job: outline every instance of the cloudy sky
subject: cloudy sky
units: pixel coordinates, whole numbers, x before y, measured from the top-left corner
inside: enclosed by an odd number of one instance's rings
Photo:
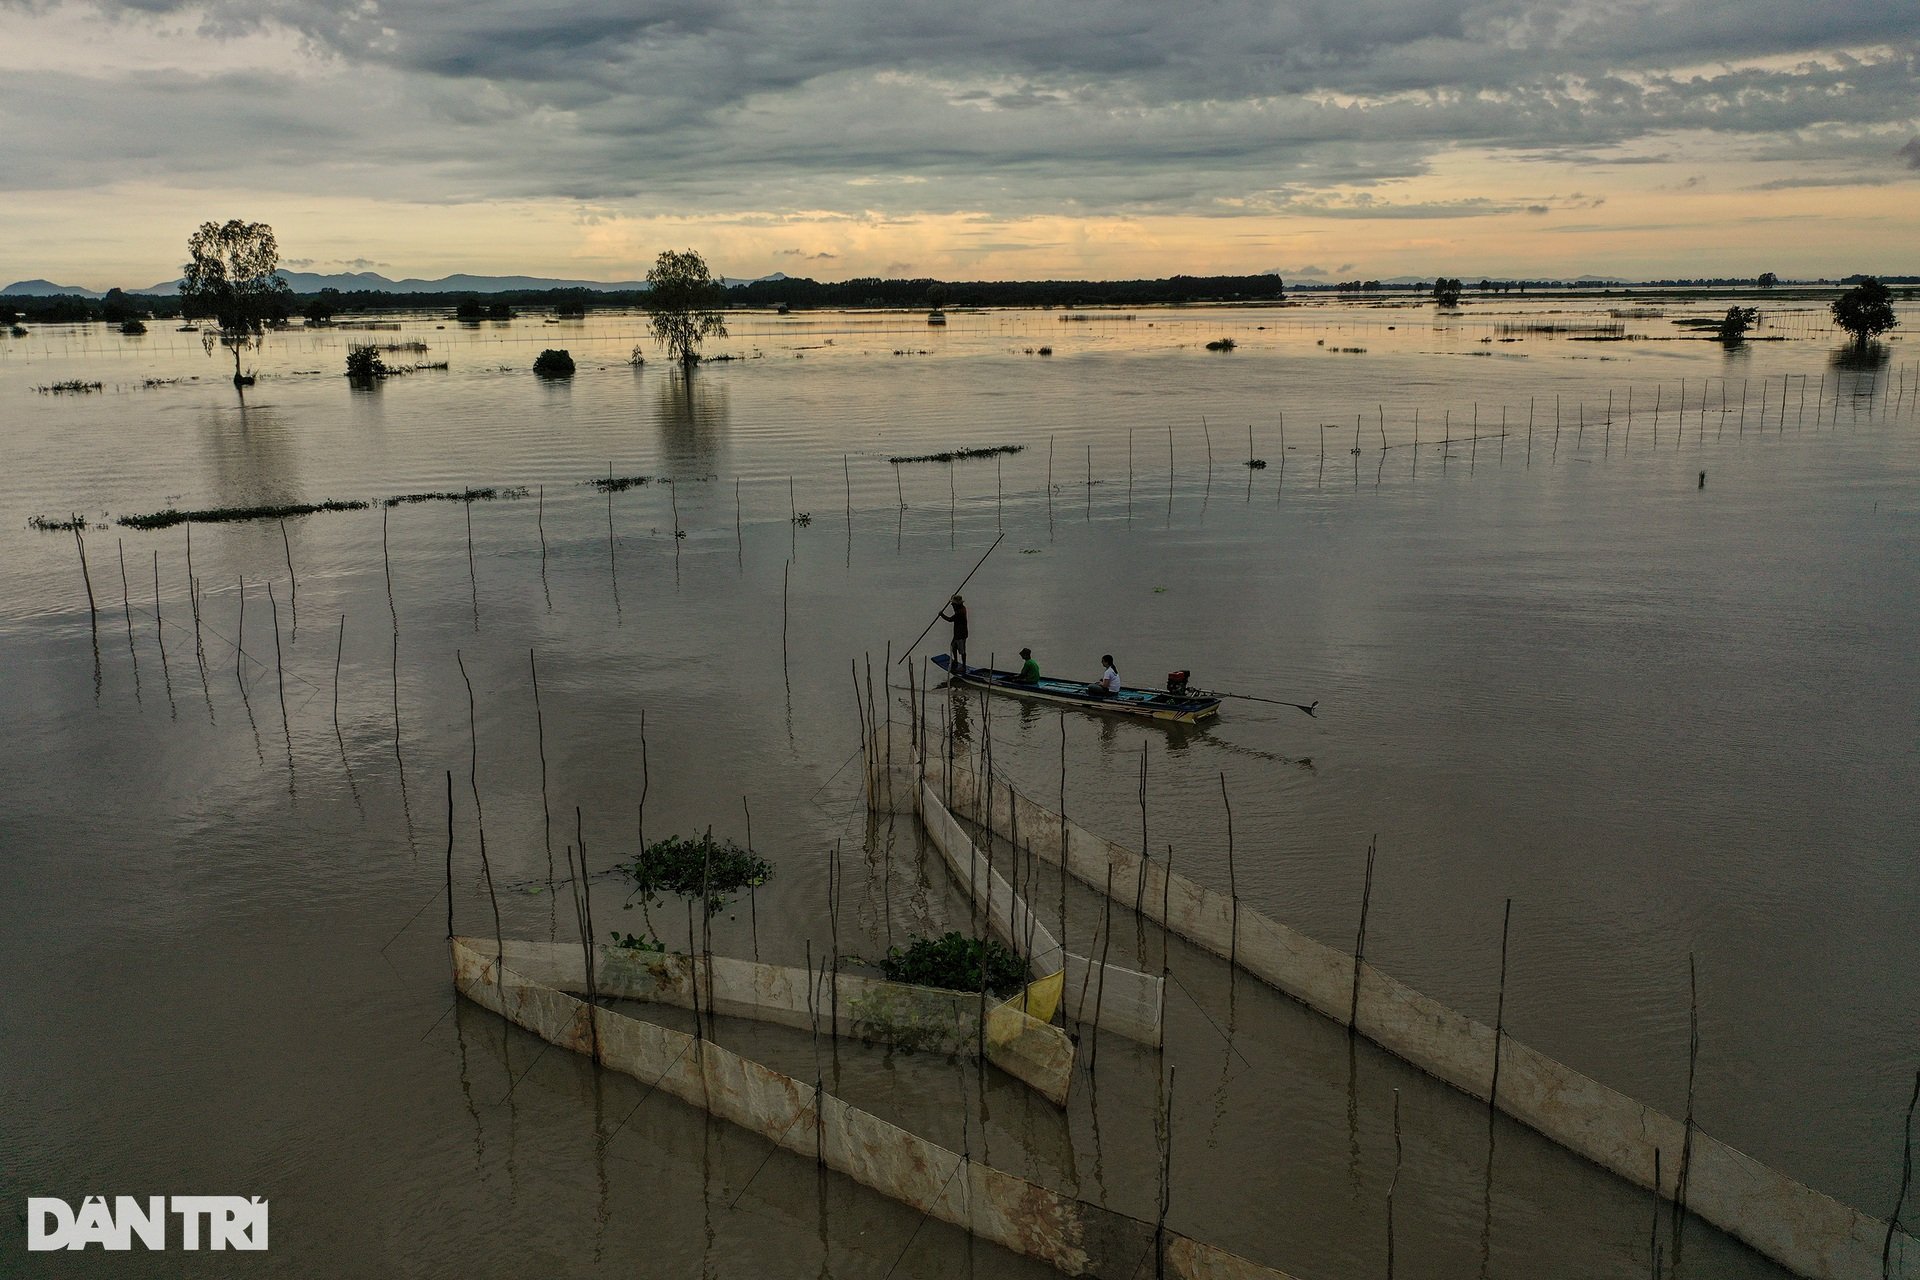
[[[724,274],[978,278],[1109,277],[1274,270],[1300,280],[1407,274],[1680,276],[1920,271],[1920,5],[1911,0],[1085,0],[495,0],[0,0],[0,281],[37,276],[89,287],[150,285],[175,273],[195,224],[234,217],[271,222],[290,265],[431,277],[458,271],[631,279],[664,247],[696,247]]]

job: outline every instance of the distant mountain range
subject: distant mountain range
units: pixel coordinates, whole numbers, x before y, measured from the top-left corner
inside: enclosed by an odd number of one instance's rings
[[[296,294],[312,294],[328,288],[346,292],[364,291],[396,294],[472,292],[477,293],[579,289],[600,292],[629,292],[646,290],[646,282],[635,280],[612,282],[520,276],[492,276],[457,274],[434,280],[411,278],[394,280],[373,272],[326,274],[283,270],[277,273]],[[56,284],[41,278],[15,282],[0,290],[0,295],[71,295],[94,299],[105,297],[105,291]],[[123,290],[130,295],[172,295],[178,293],[180,281],[176,279],[141,288]],[[755,280],[724,278],[722,283],[729,286],[751,283]],[[780,281],[789,277],[777,272],[757,280]]]

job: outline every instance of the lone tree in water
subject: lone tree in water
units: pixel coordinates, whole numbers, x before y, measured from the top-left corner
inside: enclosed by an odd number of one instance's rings
[[[1893,309],[1890,290],[1874,278],[1867,278],[1832,302],[1831,309],[1835,323],[1853,336],[1856,345],[1864,347],[1871,338],[1896,326],[1898,322]]]
[[[1457,278],[1440,277],[1436,281],[1433,288],[1433,296],[1438,307],[1453,308],[1458,306],[1462,297],[1463,283]]]
[[[1724,343],[1731,345],[1740,343],[1748,332],[1758,323],[1759,311],[1755,308],[1735,305],[1730,307],[1718,325],[1716,336]]]
[[[287,283],[276,274],[278,266],[277,244],[271,226],[232,219],[224,224],[206,222],[189,238],[190,261],[184,266],[181,287],[183,315],[190,318],[211,318],[215,325],[202,331],[202,344],[210,356],[216,343],[232,351],[235,364],[234,383],[237,389],[252,381],[241,372],[241,351],[260,345],[267,322],[285,318],[293,298]]]
[[[719,311],[723,292],[700,255],[692,250],[661,252],[646,278],[649,287],[643,304],[650,314],[653,336],[665,346],[670,356],[688,366],[699,362],[698,344],[708,336],[727,337],[723,314]]]

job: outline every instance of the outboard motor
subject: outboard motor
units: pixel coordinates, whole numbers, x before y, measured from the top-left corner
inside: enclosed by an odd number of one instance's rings
[[[1187,691],[1190,676],[1190,672],[1186,670],[1178,670],[1167,673],[1166,690],[1168,694],[1176,696],[1183,696]]]

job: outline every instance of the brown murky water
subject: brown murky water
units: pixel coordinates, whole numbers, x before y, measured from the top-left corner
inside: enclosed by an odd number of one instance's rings
[[[1879,367],[1842,367],[1812,311],[1774,316],[1781,343],[1580,342],[1498,326],[1569,321],[1540,303],[1439,320],[1423,309],[954,314],[943,332],[912,316],[741,317],[721,349],[748,358],[695,373],[626,366],[635,318],[275,335],[243,409],[192,335],[47,328],[0,346],[6,745],[0,748],[0,1151],[0,1270],[33,1274],[1041,1275],[1041,1271],[451,1001],[442,888],[451,772],[457,927],[491,927],[479,870],[462,660],[476,696],[477,783],[507,931],[572,934],[548,878],[528,651],[539,661],[556,853],[580,831],[596,869],[632,854],[644,775],[647,832],[751,833],[777,876],[716,933],[715,947],[793,964],[828,948],[827,851],[842,850],[841,952],[864,956],[969,914],[908,821],[870,820],[858,798],[851,662],[896,655],[997,536],[1006,538],[969,587],[975,660],[1031,646],[1048,672],[1088,672],[1110,651],[1131,684],[1183,666],[1203,685],[1320,705],[1320,717],[1246,700],[1197,733],[958,700],[948,710],[1036,795],[1058,796],[1078,819],[1123,841],[1140,838],[1139,765],[1148,761],[1147,844],[1224,885],[1226,776],[1241,893],[1322,940],[1351,945],[1368,840],[1379,839],[1367,954],[1413,986],[1492,1019],[1502,905],[1513,898],[1508,1031],[1676,1115],[1685,1106],[1688,954],[1698,963],[1701,1040],[1694,1114],[1703,1129],[1879,1217],[1898,1189],[1901,1116],[1920,1049],[1920,865],[1916,366],[1897,341]],[[1648,1198],[1512,1125],[1488,1129],[1479,1107],[1176,941],[1165,1065],[1174,1069],[1171,1225],[1307,1279],[1383,1271],[1394,1090],[1406,1148],[1394,1206],[1398,1275],[1646,1275]],[[1064,1116],[991,1070],[847,1045],[817,1051],[829,1088],[920,1133],[1130,1213],[1154,1213],[1157,1056],[1104,1036]],[[52,1257],[23,1251],[27,1195],[263,1194],[274,1212],[269,1254]],[[406,506],[382,511],[194,528],[205,672],[196,653],[183,531],[88,530],[98,659],[72,536],[25,529],[26,517],[355,498],[473,486],[530,486],[525,499]],[[451,366],[355,392],[337,374],[348,338],[425,342]],[[1680,1261],[1690,1276],[1775,1275],[1744,1248],[1694,1223]],[[732,1022],[725,1042],[807,1078],[817,1057],[808,1036]],[[1021,443],[1000,460],[890,466],[891,455]],[[581,372],[554,385],[525,372],[542,346],[570,347]],[[599,928],[639,929],[610,876],[593,887]],[[582,485],[607,469],[672,479],[608,497]],[[92,396],[34,394],[67,377],[106,384]],[[1653,338],[1676,332],[1663,315],[1624,322]]]

